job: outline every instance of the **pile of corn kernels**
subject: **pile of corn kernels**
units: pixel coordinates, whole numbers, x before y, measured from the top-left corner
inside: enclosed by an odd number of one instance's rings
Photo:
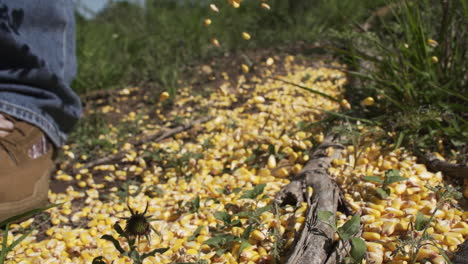
[[[450,252],[456,251],[458,245],[464,242],[468,235],[468,213],[448,204],[443,204],[436,210],[438,202],[435,192],[428,188],[432,187],[443,186],[443,177],[440,172],[436,173],[428,172],[424,164],[418,164],[415,157],[403,149],[399,149],[389,152],[376,143],[361,149],[362,153],[356,158],[353,146],[349,146],[344,152],[344,159],[334,160],[329,172],[344,191],[346,201],[353,210],[361,213],[361,219],[363,226],[362,238],[366,241],[368,253],[367,258],[368,263],[410,263],[410,255],[399,253],[395,255],[394,251],[403,244],[397,240],[409,237],[413,229],[415,238],[420,238],[423,231],[414,231],[414,225],[417,213],[421,212],[427,219],[434,213],[435,218],[426,232],[434,238],[434,244],[423,241],[426,245],[422,247],[417,255],[416,261],[429,260],[433,263],[446,263],[438,248]],[[381,199],[376,196],[374,191],[379,186],[375,183],[362,180],[363,176],[379,176],[383,180],[386,170],[397,169],[406,180],[394,183],[389,186],[390,194],[387,198]],[[338,225],[342,225],[348,218],[342,214],[338,214]],[[404,251],[411,252],[411,246],[405,246]]]
[[[203,115],[199,109],[207,109],[213,119],[176,135],[171,139],[160,142],[150,142],[138,147],[127,144],[113,153],[126,149],[127,155],[121,162],[84,169],[73,176],[59,170],[55,176],[56,180],[76,183],[68,187],[66,193],[49,193],[50,203],[65,203],[58,208],[49,209],[52,227],[45,231],[46,238],[38,242],[36,230],[7,256],[7,263],[90,263],[96,256],[102,256],[109,263],[133,263],[130,259],[119,254],[112,243],[99,238],[104,234],[117,235],[112,226],[118,221],[123,227],[126,222],[120,218],[131,216],[126,204],[117,194],[119,190],[115,183],[137,178],[142,183],[129,185],[129,203],[133,210],[141,212],[149,205],[147,215],[158,220],[151,223],[159,234],[152,234],[149,242],[144,239],[137,245],[140,252],[146,252],[158,248],[170,248],[164,253],[147,258],[144,263],[175,263],[205,260],[209,263],[274,263],[272,255],[279,238],[285,248],[292,245],[295,233],[299,232],[305,220],[306,203],[297,208],[285,207],[275,214],[271,211],[263,212],[259,218],[260,223],[249,237],[250,246],[239,252],[240,245],[235,243],[221,255],[216,254],[217,249],[203,243],[214,235],[212,231],[222,222],[213,216],[220,211],[232,212],[233,206],[239,210],[254,210],[271,204],[276,193],[289,182],[288,178],[299,172],[309,159],[308,150],[323,139],[323,133],[316,129],[301,129],[299,125],[320,121],[324,115],[322,110],[335,111],[341,107],[338,103],[267,77],[274,77],[275,61],[271,58],[261,65],[267,69],[262,77],[241,76],[233,85],[227,74],[222,74],[224,81],[209,97],[193,94],[188,87],[180,90],[172,112],[165,114],[159,109],[154,113],[164,124],[152,124],[146,109],[138,109],[123,117],[121,122],[134,122],[141,126],[144,135],[167,129],[172,126],[175,119],[194,120]],[[348,203],[355,210],[361,212],[364,225],[362,237],[367,241],[369,262],[376,263],[403,263],[409,259],[401,256],[389,256],[395,246],[395,238],[408,228],[409,222],[418,210],[429,215],[436,202],[434,196],[424,188],[425,184],[436,185],[441,183],[441,174],[428,173],[423,166],[416,164],[414,157],[400,149],[384,155],[379,146],[375,145],[365,149],[354,167],[353,149],[347,149],[343,159],[334,161],[330,172],[345,192]],[[308,67],[295,64],[293,56],[287,56],[284,61],[288,74],[279,78],[308,87],[341,99],[345,77],[342,72],[322,66]],[[444,249],[452,250],[467,237],[467,214],[450,207],[443,207],[430,231]],[[392,185],[392,195],[386,200],[367,199],[366,191],[376,186],[359,180],[364,175],[381,175],[390,168],[398,169],[409,181]],[[201,158],[191,157],[182,169],[165,166],[171,162],[165,155],[156,163],[143,159],[144,155],[160,150],[175,159],[190,153],[202,154]],[[241,195],[259,184],[267,184],[261,198],[254,199],[241,199]],[[11,227],[9,243],[20,236],[19,230],[33,224],[31,219]],[[111,133],[98,137],[115,145],[118,140],[116,126],[110,128]],[[422,252],[439,263],[443,261],[434,248],[426,247]],[[244,232],[246,219],[240,219],[244,226],[228,228],[225,232],[238,236]],[[106,105],[94,111],[100,113],[119,113],[118,106]],[[198,197],[200,198],[199,208],[193,212],[184,208]],[[65,146],[65,155],[76,157],[73,146]],[[345,221],[346,216],[338,213],[339,225]],[[199,235],[192,237],[201,225]],[[74,167],[79,170],[81,163],[77,162]],[[272,229],[276,230],[280,237],[274,236]],[[128,94],[130,90],[124,89],[122,95]],[[118,103],[126,103],[123,96]],[[86,162],[87,157],[81,157],[82,163]],[[151,194],[156,189],[163,193]],[[103,196],[103,190],[107,190],[107,197]]]
[[[197,118],[197,107],[206,108],[213,119],[162,142],[149,142],[138,148],[126,143],[122,149],[128,151],[123,161],[127,165],[111,164],[81,170],[77,175],[69,175],[59,170],[54,177],[58,180],[77,183],[68,187],[65,193],[49,193],[50,203],[64,203],[61,207],[48,210],[53,226],[47,230],[45,239],[38,241],[36,230],[7,256],[7,263],[90,263],[96,256],[103,256],[108,263],[133,263],[130,259],[119,254],[112,243],[99,238],[104,234],[117,235],[113,228],[115,222],[126,225],[121,218],[131,216],[124,200],[120,200],[116,194],[119,188],[106,186],[117,181],[124,181],[131,177],[137,177],[141,182],[141,186],[129,185],[129,203],[133,210],[142,212],[148,202],[148,215],[157,220],[151,223],[160,234],[152,234],[149,243],[143,238],[137,247],[141,253],[157,248],[169,248],[167,252],[146,258],[145,263],[193,262],[206,259],[211,263],[267,263],[272,260],[271,254],[275,247],[275,238],[271,231],[274,227],[279,233],[284,247],[290,246],[305,219],[306,203],[297,208],[289,207],[283,208],[275,215],[271,211],[263,212],[259,218],[261,222],[249,237],[250,246],[239,252],[239,245],[235,244],[221,255],[216,255],[216,249],[202,243],[214,235],[210,230],[223,222],[214,217],[214,212],[229,211],[233,205],[240,210],[253,210],[271,204],[276,193],[290,181],[286,178],[300,171],[309,158],[308,151],[312,146],[311,137],[323,137],[322,133],[300,130],[297,125],[301,122],[312,122],[320,120],[323,116],[319,109],[338,110],[339,104],[278,81],[268,80],[275,68],[271,58],[268,63],[264,62],[265,78],[240,76],[235,85],[230,84],[227,74],[223,74],[225,82],[207,98],[190,92],[190,87],[180,90],[175,103],[174,111],[165,116],[160,109],[155,111],[159,119],[166,122],[162,125],[152,125],[143,108],[122,117],[122,122],[138,122],[146,133],[168,129],[175,117],[193,120]],[[285,59],[286,67],[290,72],[282,79],[308,86],[333,96],[340,96],[345,79],[342,72],[322,67],[306,67],[292,64],[294,57],[289,56]],[[149,164],[142,157],[144,153],[156,151],[161,149],[177,158],[187,153],[202,153],[203,157],[190,159],[182,175],[180,170],[163,167],[167,160]],[[261,198],[254,199],[240,199],[241,195],[262,183],[267,184]],[[32,224],[32,219],[12,226],[8,243],[21,235],[20,228],[25,228]],[[183,205],[192,202],[197,197],[201,198],[199,208],[195,213],[185,209]],[[226,231],[236,236],[243,233],[246,219],[240,219],[244,225],[231,227]],[[117,106],[104,106],[94,111],[104,113],[119,113]],[[118,137],[113,133],[98,137],[115,144]],[[78,155],[73,152],[73,146],[64,146],[65,154],[72,158]],[[157,188],[163,191],[162,195],[148,195],[151,189]],[[204,226],[194,240],[189,239],[200,226]],[[256,152],[259,160],[253,162],[248,160]],[[99,194],[110,187],[108,198]],[[269,154],[270,146],[280,155]],[[104,179],[99,181],[92,176],[98,174]],[[210,147],[204,147],[202,143],[210,141]],[[75,168],[79,169],[82,163],[76,163]],[[109,130],[117,132],[114,126]]]

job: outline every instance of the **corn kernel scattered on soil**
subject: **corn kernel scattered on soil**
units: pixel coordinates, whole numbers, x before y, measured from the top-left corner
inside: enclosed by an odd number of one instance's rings
[[[268,67],[261,77],[239,77],[236,83],[225,82],[208,96],[193,94],[190,86],[179,90],[172,111],[167,114],[157,108],[153,113],[163,124],[153,124],[143,108],[121,117],[121,122],[134,122],[141,126],[141,134],[150,134],[173,126],[175,119],[193,120],[198,118],[197,109],[206,109],[214,119],[161,142],[150,142],[138,147],[128,143],[120,148],[129,151],[122,162],[94,167],[72,176],[60,170],[54,176],[56,180],[74,184],[69,186],[64,194],[49,192],[50,203],[64,203],[61,207],[48,210],[52,225],[41,234],[36,230],[13,250],[7,257],[7,263],[90,263],[96,256],[103,256],[108,263],[132,263],[130,259],[120,255],[111,243],[99,238],[105,234],[118,235],[112,228],[115,222],[125,225],[121,218],[130,216],[125,200],[119,198],[120,184],[129,179],[138,179],[140,184],[130,182],[128,189],[130,206],[141,213],[148,202],[148,215],[157,220],[151,223],[160,234],[152,234],[150,241],[142,240],[138,246],[140,252],[166,247],[170,248],[167,252],[147,258],[143,263],[173,263],[206,260],[210,263],[269,263],[276,238],[269,230],[276,229],[285,245],[290,246],[304,223],[308,205],[304,203],[299,208],[285,207],[276,215],[269,211],[262,213],[259,218],[261,225],[251,233],[249,240],[250,246],[240,252],[240,245],[236,243],[220,256],[216,256],[216,249],[203,243],[214,235],[211,230],[222,222],[213,216],[219,211],[236,212],[256,209],[271,204],[274,196],[308,161],[313,139],[323,140],[323,132],[317,129],[301,130],[298,124],[319,121],[325,116],[319,109],[334,111],[339,109],[339,104],[282,82],[272,80],[276,63],[267,63]],[[363,234],[369,251],[368,258],[376,263],[407,261],[403,256],[389,256],[396,238],[408,229],[409,221],[419,210],[428,216],[436,203],[435,196],[423,186],[440,184],[443,175],[430,173],[402,148],[385,155],[377,144],[363,150],[360,160],[367,161],[354,163],[353,151],[347,151],[342,160],[334,161],[330,173],[345,192],[345,197],[351,208],[362,211],[364,227]],[[295,57],[287,56],[283,63],[287,73],[282,79],[313,88],[342,100],[345,73],[322,66],[309,67],[294,63]],[[433,233],[441,248],[452,250],[467,237],[467,213],[445,206],[436,217]],[[409,181],[390,185],[393,191],[389,198],[377,201],[370,194],[376,186],[359,180],[366,175],[381,175],[390,168],[398,169]],[[244,193],[259,184],[266,184],[264,192],[256,200],[240,198]],[[109,125],[110,133],[102,134],[99,138],[118,145],[117,127]],[[30,220],[12,227],[8,243],[21,235],[20,228],[32,225]],[[170,166],[169,155],[180,159],[191,153],[198,153],[202,156],[189,155],[183,167]],[[106,105],[88,113],[120,114],[117,106]],[[419,258],[427,257],[440,262],[440,255],[430,247],[426,247]],[[158,149],[166,151],[158,162],[145,159],[145,153],[157,153]],[[245,228],[235,226],[228,229],[229,234],[241,235]],[[193,211],[186,207],[199,196],[199,208]],[[65,155],[75,158],[73,146],[64,146]],[[86,158],[76,159],[73,168],[79,169]],[[121,91],[124,96],[131,95],[132,87]],[[201,225],[198,236],[189,239]],[[122,96],[119,103],[125,103],[127,99]],[[282,61],[275,56],[274,61]]]

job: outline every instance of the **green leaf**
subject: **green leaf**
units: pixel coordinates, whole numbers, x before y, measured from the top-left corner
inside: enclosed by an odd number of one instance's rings
[[[400,172],[398,170],[394,169],[389,169],[391,170],[387,170],[385,173],[385,176],[388,177],[395,177],[400,176]]]
[[[389,193],[385,190],[387,189],[380,188],[380,187],[376,189],[376,192],[378,196],[382,199],[384,199],[388,197],[389,195]]]
[[[198,211],[200,207],[200,196],[198,196],[192,201],[189,212],[192,213],[198,212]]]
[[[121,236],[126,238],[128,237],[127,235],[119,224],[119,223],[116,222],[113,227],[114,227],[114,231],[115,229],[117,233]]]
[[[360,215],[356,214],[350,219],[350,220],[345,223],[342,227],[338,228],[338,233],[341,239],[343,240],[347,240],[359,232],[360,228]]]
[[[247,191],[239,198],[243,199],[241,198],[253,199],[257,198],[260,194],[262,194],[266,185],[267,184],[259,184],[254,187],[254,189]]]
[[[170,249],[168,248],[160,248],[153,250],[147,253],[143,254],[141,260],[143,260],[148,257],[150,256],[154,256],[157,253],[162,254],[168,250]]]
[[[363,239],[362,239],[358,237],[353,237],[349,240],[351,240],[351,243],[352,247],[350,253],[351,257],[354,259],[355,263],[361,263],[363,258],[364,258],[366,251],[366,245]]]
[[[330,223],[330,217],[334,216],[333,215],[333,213],[329,211],[318,211],[317,216],[319,220],[327,223]]]
[[[407,178],[400,176],[387,176],[384,181],[383,184],[383,185],[387,185],[398,182],[407,180]]]
[[[383,181],[380,177],[376,176],[365,176],[361,178],[366,181],[379,183],[382,184],[383,182]]]
[[[195,240],[199,235],[201,231],[204,226],[202,225],[198,227],[194,232],[188,239],[189,242]]]
[[[238,219],[235,220],[230,223],[230,226],[240,227],[242,226],[242,222]]]
[[[221,248],[216,251],[216,255],[219,256],[223,255],[227,250],[226,248]]]
[[[417,213],[415,225],[415,229],[418,231],[420,231],[424,229],[429,223],[429,219],[424,216],[419,210]]]
[[[117,240],[113,237],[109,235],[104,235],[100,238],[106,240],[107,240],[113,243],[115,247],[121,254],[125,254],[126,253],[124,249],[121,246],[118,240]]]
[[[218,248],[222,246],[228,244],[226,243],[238,241],[241,239],[238,237],[233,235],[227,234],[221,234],[202,242],[205,244]]]
[[[231,216],[226,212],[221,211],[217,211],[216,213],[215,211],[214,217],[219,220],[223,221],[225,225],[229,225],[231,222]]]
[[[250,235],[250,234],[253,230],[254,229],[253,225],[248,225],[245,229],[241,236],[242,239],[248,239]]]
[[[266,205],[268,206],[261,207],[255,210],[255,215],[256,213],[259,217],[262,213],[269,211],[271,209],[271,205]]]

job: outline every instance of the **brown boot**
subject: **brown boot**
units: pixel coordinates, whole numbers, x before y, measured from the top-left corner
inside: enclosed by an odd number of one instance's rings
[[[0,138],[0,222],[11,217],[45,205],[48,200],[49,180],[50,172],[53,167],[53,147],[40,129],[30,124],[2,114],[15,125],[12,131],[5,136]]]

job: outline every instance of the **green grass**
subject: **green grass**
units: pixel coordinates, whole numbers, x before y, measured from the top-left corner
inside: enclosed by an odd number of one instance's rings
[[[342,54],[350,55],[347,61],[360,71],[349,72],[360,80],[360,84],[348,89],[349,93],[356,95],[355,99],[361,100],[368,96],[380,98],[375,106],[358,108],[351,113],[378,122],[384,129],[395,133],[394,142],[396,147],[404,145],[417,152],[422,150],[441,151],[447,154],[464,155],[466,160],[466,138],[468,134],[468,123],[465,116],[468,111],[467,65],[468,53],[466,49],[468,8],[465,1],[447,1],[423,0],[421,1],[405,1],[375,28],[370,32],[358,33],[354,30],[336,33],[340,44],[347,43],[346,50],[341,50]],[[359,106],[359,101],[355,101],[354,105]]]
[[[320,40],[324,31],[331,28],[340,29],[354,19],[361,19],[368,16],[368,9],[381,5],[383,1],[323,0],[317,1],[312,5],[308,1],[278,0],[269,1],[271,12],[261,9],[258,1],[244,1],[239,9],[235,9],[228,5],[226,0],[212,0],[220,9],[219,13],[212,12],[208,6],[209,2],[202,3],[186,1],[185,4],[177,4],[169,0],[148,0],[145,9],[130,2],[121,2],[113,3],[91,20],[86,20],[78,15],[77,22],[77,36],[79,71],[73,86],[76,91],[81,94],[94,90],[111,89],[132,85],[138,85],[151,83],[174,94],[182,73],[187,66],[224,53],[228,51],[233,51],[293,44],[300,41],[309,42]],[[210,37],[217,37],[221,44],[220,48],[213,47],[209,42]],[[251,41],[243,40],[240,35],[244,30],[252,35]],[[206,18],[211,18],[213,22],[211,26],[204,28],[201,22]]]

